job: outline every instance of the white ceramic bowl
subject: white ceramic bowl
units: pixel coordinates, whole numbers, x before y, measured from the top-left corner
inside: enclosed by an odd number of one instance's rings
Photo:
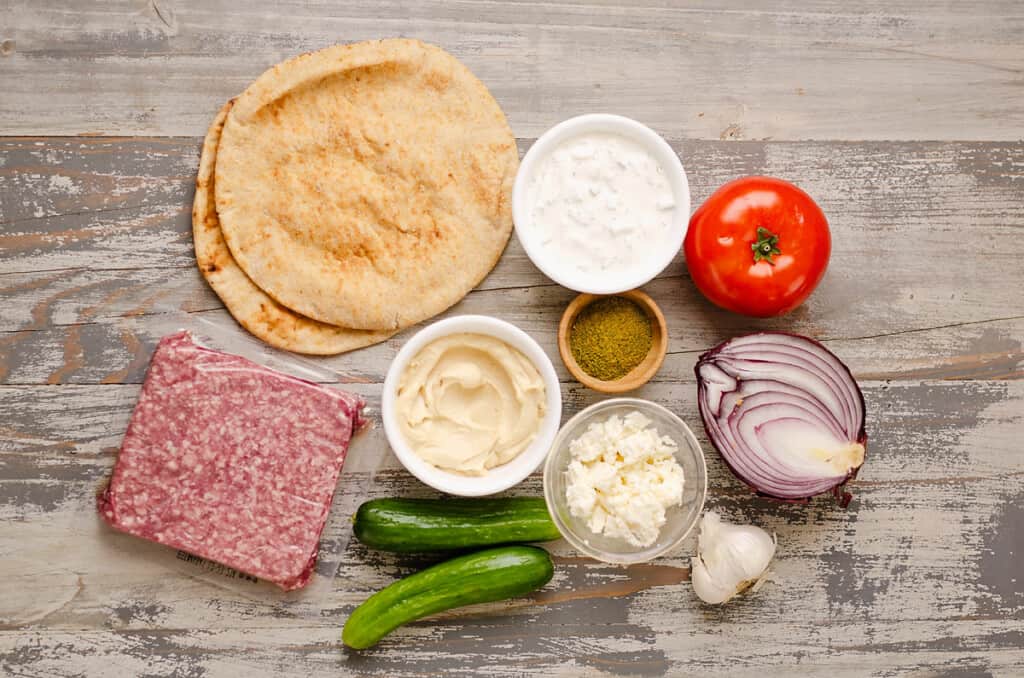
[[[615,398],[596,403],[582,410],[564,425],[555,440],[545,465],[543,482],[545,499],[552,518],[566,541],[583,554],[605,562],[620,564],[634,564],[648,561],[676,550],[690,533],[701,515],[707,491],[707,473],[703,452],[691,429],[677,416],[665,408],[650,401],[633,398]],[[677,443],[676,460],[684,468],[683,503],[667,510],[666,519],[655,542],[647,547],[636,547],[621,539],[608,537],[592,532],[583,519],[572,515],[566,500],[566,472],[571,458],[570,443],[581,435],[593,422],[602,421],[613,415],[623,416],[632,410],[638,410],[649,419],[660,434],[671,438]]]
[[[396,456],[406,469],[424,483],[446,493],[468,497],[489,495],[503,491],[519,483],[537,469],[544,460],[558,431],[561,418],[561,397],[560,384],[552,363],[539,344],[523,331],[510,323],[492,317],[477,315],[462,315],[441,320],[421,330],[404,344],[390,366],[384,381],[381,412],[385,435]],[[421,459],[407,443],[396,418],[395,407],[398,384],[410,360],[428,344],[441,337],[459,333],[476,333],[496,337],[522,352],[536,367],[545,384],[546,392],[546,411],[535,439],[528,447],[511,461],[491,469],[484,476],[468,476],[441,469]]]
[[[665,269],[681,249],[687,231],[691,202],[687,176],[678,156],[665,140],[650,128],[630,118],[608,114],[587,114],[568,119],[547,130],[531,147],[520,164],[514,183],[512,205],[516,235],[530,259],[545,275],[562,286],[581,292],[596,294],[616,294],[644,285]],[[568,139],[590,132],[612,133],[627,138],[643,146],[661,165],[670,184],[675,200],[671,227],[661,242],[649,243],[654,255],[643,265],[614,276],[607,273],[585,275],[564,265],[544,248],[530,222],[529,181],[541,161],[555,148]]]

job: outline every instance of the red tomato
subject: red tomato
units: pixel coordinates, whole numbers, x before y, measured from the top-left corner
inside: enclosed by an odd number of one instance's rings
[[[685,258],[693,281],[705,296],[716,305],[735,312],[758,317],[781,315],[797,307],[809,296],[821,279],[829,262],[831,247],[830,231],[825,215],[809,195],[791,183],[771,177],[753,176],[731,181],[714,192],[691,217],[684,244]]]

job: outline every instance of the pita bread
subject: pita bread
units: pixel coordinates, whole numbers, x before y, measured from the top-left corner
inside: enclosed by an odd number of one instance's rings
[[[394,330],[429,318],[457,302],[493,268],[512,233],[511,190],[518,163],[516,143],[503,113],[484,85],[462,64],[441,49],[415,40],[395,39],[336,46],[286,61],[265,72],[238,98],[225,123],[216,166],[216,207],[225,239],[236,261],[256,284],[283,305],[316,320],[345,327]]]
[[[276,347],[307,354],[337,354],[377,343],[391,336],[393,331],[371,332],[347,329],[324,324],[299,315],[280,305],[256,286],[236,264],[222,236],[214,202],[214,170],[220,133],[233,102],[229,102],[220,111],[210,128],[203,144],[193,208],[193,233],[197,262],[202,274],[236,320],[255,336]]]

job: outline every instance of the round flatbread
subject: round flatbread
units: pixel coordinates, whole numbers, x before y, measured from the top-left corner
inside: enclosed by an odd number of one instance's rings
[[[508,241],[512,229],[511,192],[518,161],[515,140],[502,111],[484,85],[460,62],[439,48],[415,40],[393,39],[338,46],[293,58],[266,71],[237,100],[225,123],[216,166],[216,204],[224,236],[237,262],[260,288],[289,308],[326,323],[364,329],[397,329],[424,320],[455,304],[493,268]]]
[[[302,353],[322,355],[342,353],[383,341],[395,332],[389,331],[372,332],[335,327],[304,317],[277,303],[255,285],[235,262],[222,236],[214,201],[214,170],[221,131],[233,102],[228,102],[220,111],[209,129],[203,145],[196,185],[196,193],[193,206],[193,233],[197,262],[202,274],[236,320],[252,334],[275,347]]]

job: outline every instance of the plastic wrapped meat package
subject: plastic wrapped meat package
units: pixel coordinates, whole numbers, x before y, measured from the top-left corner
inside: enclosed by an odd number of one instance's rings
[[[178,550],[176,559],[233,578],[266,580],[285,590],[302,589],[311,579],[320,549],[319,545],[351,438],[364,425],[362,397],[270,369],[244,357],[203,347],[184,329],[161,338],[152,358],[109,483],[99,496],[98,509],[105,522],[116,529]]]

